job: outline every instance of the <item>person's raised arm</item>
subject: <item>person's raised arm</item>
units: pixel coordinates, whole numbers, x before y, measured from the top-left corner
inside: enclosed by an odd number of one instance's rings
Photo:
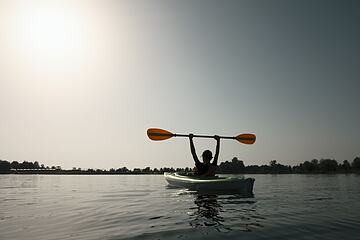
[[[212,165],[215,165],[216,167],[218,160],[220,148],[220,137],[217,135],[214,136],[214,137],[217,142],[215,155],[214,157],[214,161],[213,159]]]
[[[193,141],[193,134],[189,134],[190,145],[191,153],[196,164],[197,163],[199,162],[195,149],[195,147]]]

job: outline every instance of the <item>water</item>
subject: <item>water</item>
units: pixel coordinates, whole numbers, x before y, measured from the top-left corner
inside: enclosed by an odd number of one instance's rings
[[[226,237],[235,239],[360,239],[360,175],[253,175],[255,182],[253,198],[243,198],[237,195],[202,195],[179,189],[168,188],[162,175],[97,176],[35,175],[0,175],[0,239],[206,239],[218,239]]]

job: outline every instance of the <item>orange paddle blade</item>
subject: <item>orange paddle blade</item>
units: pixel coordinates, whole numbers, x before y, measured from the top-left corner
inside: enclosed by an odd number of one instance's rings
[[[168,139],[174,136],[174,134],[168,131],[162,129],[154,128],[150,128],[147,130],[147,134],[150,139],[155,141],[159,141]]]
[[[256,136],[253,134],[241,134],[237,136],[236,139],[237,140],[242,143],[247,144],[251,144],[255,143],[256,139]]]

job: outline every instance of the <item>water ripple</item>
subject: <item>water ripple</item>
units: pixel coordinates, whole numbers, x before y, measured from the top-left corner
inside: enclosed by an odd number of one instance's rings
[[[329,239],[356,240],[360,238],[360,175],[340,175],[336,177],[324,175],[319,176],[307,175],[255,175],[255,197],[246,198],[232,194],[203,194],[192,191],[167,187],[162,176],[77,176],[1,175],[0,180],[0,239],[203,239],[220,239],[224,238],[237,239]]]

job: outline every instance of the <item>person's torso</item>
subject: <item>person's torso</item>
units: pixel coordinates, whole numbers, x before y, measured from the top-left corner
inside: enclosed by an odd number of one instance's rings
[[[195,174],[201,176],[214,176],[215,174],[216,168],[217,167],[210,164],[206,164],[199,162],[201,163],[196,164],[196,170]]]

